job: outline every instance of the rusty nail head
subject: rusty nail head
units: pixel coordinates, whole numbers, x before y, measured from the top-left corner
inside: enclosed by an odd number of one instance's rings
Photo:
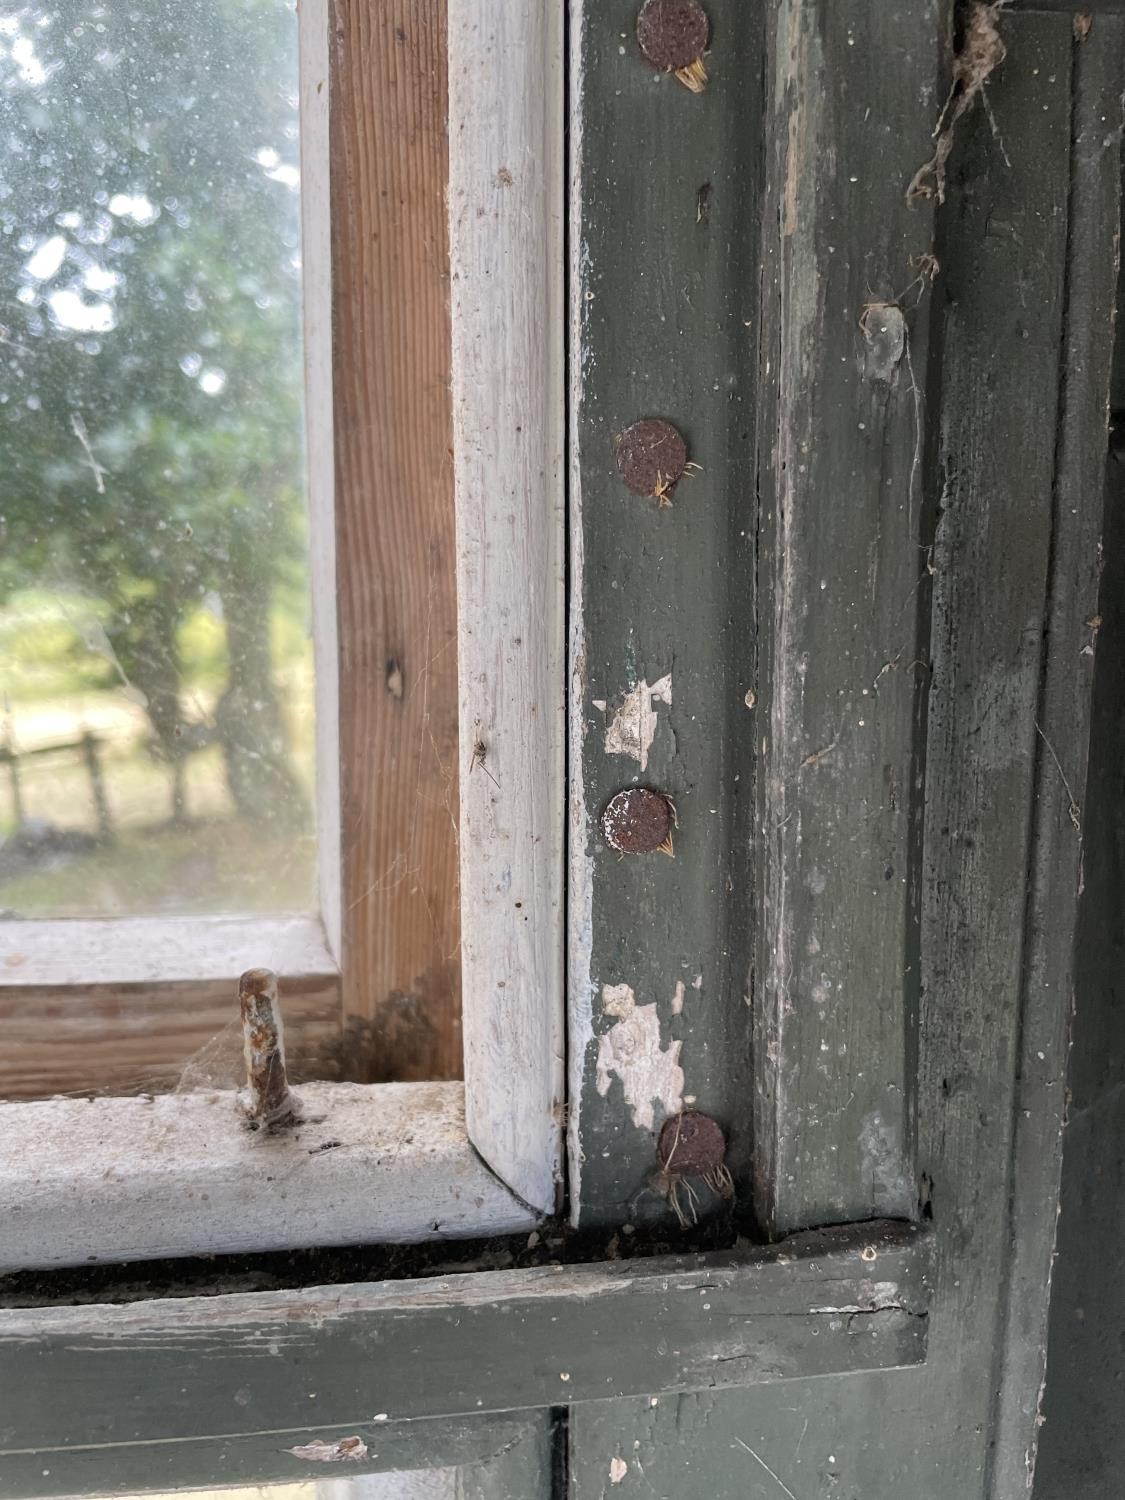
[[[617,793],[608,803],[602,815],[603,830],[609,847],[622,854],[639,854],[668,850],[675,821],[675,811],[670,799],[661,792],[647,788],[635,787]]]
[[[710,31],[708,18],[698,0],[646,0],[637,17],[636,30],[641,53],[651,65],[663,71],[675,71],[687,67],[701,57],[707,47]]]
[[[629,426],[616,438],[616,460],[618,471],[631,493],[657,498],[663,502],[669,491],[684,474],[687,464],[687,450],[683,437],[671,423],[660,419],[644,419]]]
[[[662,1169],[671,1176],[704,1176],[722,1167],[726,1151],[726,1143],[722,1129],[714,1120],[702,1112],[689,1110],[670,1117],[664,1123],[659,1134],[657,1146],[657,1158]]]

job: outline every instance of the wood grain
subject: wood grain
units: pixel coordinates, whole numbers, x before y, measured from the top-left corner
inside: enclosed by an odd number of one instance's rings
[[[1121,1393],[1125,1388],[1125,1282],[1116,1248],[1125,1242],[1125,1007],[1121,999],[1121,977],[1125,968],[1125,804],[1121,769],[1125,762],[1125,504],[1125,425],[1117,415],[1107,474],[1103,573],[1095,675],[1092,743],[1084,811],[1083,858],[1084,887],[1076,956],[1074,1036],[1068,1071],[1068,1102],[1058,1234],[1058,1256],[1052,1276],[1048,1370],[1034,1500],[1098,1500],[1113,1494],[1125,1466],[1125,1425],[1121,1421]],[[1119,347],[1115,380],[1123,376]]]
[[[55,988],[44,986],[0,991],[0,1029],[5,1041],[0,1053],[0,1099],[43,1099],[53,1095],[162,1093],[176,1089],[236,1086],[242,1079],[241,1031],[235,1018],[236,979],[165,982],[150,985],[121,983]],[[287,976],[284,986],[286,1059],[292,1081],[340,1076],[340,986],[335,976]]]
[[[1025,929],[1011,1195],[1012,1211],[1002,1367],[994,1444],[994,1500],[1024,1500],[1035,1466],[1047,1357],[1049,1297],[1055,1254],[1075,979],[1075,940],[1083,876],[1087,762],[1102,550],[1103,496],[1114,329],[1107,312],[1115,301],[1121,209],[1122,61],[1125,56],[1125,17],[1099,16],[1086,44],[1071,47],[1070,175],[1062,358],[1046,612],[1040,667],[1031,862]]]
[[[461,725],[461,872],[467,1125],[475,1146],[503,1180],[536,1209],[554,1209],[559,1188],[563,1079],[564,607],[563,87],[563,12],[560,6],[503,6],[492,0],[450,0],[450,220]]]
[[[335,464],[340,661],[340,730],[344,1021],[349,1050],[348,1075],[360,1081],[447,1079],[461,1074],[457,820],[458,806],[457,661],[450,397],[450,340],[446,214],[446,32],[444,0],[402,0],[378,7],[363,0],[334,0],[331,10],[330,154],[334,317]]]
[[[921,1007],[919,1167],[923,1198],[939,1230],[938,1293],[944,1310],[924,1410],[949,1410],[959,1422],[960,1441],[931,1454],[944,1494],[994,1494],[996,1388],[1011,1237],[1012,1147],[1018,1100],[1021,1010],[1034,909],[1028,902],[1028,876],[1057,856],[1062,887],[1079,837],[1053,796],[1040,821],[1035,808],[1048,769],[1037,719],[1043,707],[1044,642],[1050,639],[1052,587],[1081,595],[1089,586],[1088,515],[1067,515],[1058,577],[1050,578],[1056,539],[1057,434],[1064,364],[1074,39],[1070,17],[1027,15],[1007,28],[1007,58],[989,93],[1000,138],[1020,142],[1003,160],[986,117],[974,116],[953,160],[938,249],[943,268],[938,284],[941,428],[935,483],[941,485],[933,549],[932,681],[928,707]],[[1085,761],[1091,670],[1079,639],[1061,647],[1075,680],[1051,743],[1066,776]],[[1075,909],[1073,894],[1062,904],[1052,942],[1066,967]],[[1065,832],[1052,849],[1037,846],[1061,809]],[[1094,511],[1095,536],[1101,484],[1069,502]],[[1039,997],[1047,1012],[1065,1015],[1067,999],[1058,991]],[[1030,1299],[1020,1311],[1030,1326],[1041,1315]],[[1023,1458],[1007,1482],[1027,1483]]]
[[[792,1238],[780,1246],[221,1295],[149,1299],[133,1303],[0,1309],[0,1372],[6,1396],[0,1423],[0,1483],[10,1455],[60,1444],[57,1405],[66,1403],[65,1448],[238,1434],[242,1423],[280,1433],[313,1422],[359,1421],[377,1439],[373,1411],[394,1420],[518,1411],[636,1395],[766,1385],[801,1377],[917,1366],[926,1353],[930,1235],[906,1225],[876,1223]]]
[[[341,1064],[339,979],[319,922],[311,918],[126,918],[114,921],[11,921],[0,924],[0,1036],[0,1099],[41,1098],[54,1094],[163,1092],[179,1088],[236,1085],[243,1074],[237,995],[238,974],[257,962],[280,973],[288,1061],[293,1079],[338,1077]]]
[[[890,13],[847,6],[781,5],[771,58],[770,197],[778,210],[764,217],[760,459],[762,514],[756,720],[762,751],[757,795],[761,842],[755,1002],[755,1199],[761,1221],[777,1230],[881,1214],[908,1216],[914,1211],[915,1038],[918,1000],[918,871],[928,615],[923,458],[930,281],[922,258],[933,251],[933,210],[908,204],[903,186],[928,154],[929,119],[917,103],[932,95],[940,59],[930,0],[913,0]],[[895,91],[880,87],[894,57]]]

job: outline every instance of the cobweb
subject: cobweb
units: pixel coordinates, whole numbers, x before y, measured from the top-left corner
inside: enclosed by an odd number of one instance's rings
[[[160,1090],[178,1095],[207,1090],[228,1090],[240,1087],[244,1080],[243,1040],[240,1019],[234,1019],[223,1027],[188,1057],[180,1069],[174,1088]]]

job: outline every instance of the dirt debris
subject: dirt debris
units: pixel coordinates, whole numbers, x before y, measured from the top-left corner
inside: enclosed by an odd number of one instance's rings
[[[946,163],[952,150],[956,127],[961,118],[983,97],[988,80],[1006,56],[1006,47],[999,30],[999,20],[1008,0],[970,0],[958,8],[960,44],[954,58],[952,84],[934,132],[935,148],[933,156],[916,171],[907,190],[907,201],[911,203],[936,199],[939,204],[944,201]]]

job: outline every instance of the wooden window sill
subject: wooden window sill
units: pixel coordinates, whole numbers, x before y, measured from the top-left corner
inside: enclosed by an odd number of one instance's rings
[[[541,1217],[517,1198],[483,1163],[467,1138],[461,1083],[360,1085],[312,1083],[297,1088],[307,1122],[274,1135],[250,1131],[240,1119],[233,1090],[134,1098],[62,1099],[0,1105],[0,1224],[0,1271],[165,1257],[513,1233],[534,1227]]]

